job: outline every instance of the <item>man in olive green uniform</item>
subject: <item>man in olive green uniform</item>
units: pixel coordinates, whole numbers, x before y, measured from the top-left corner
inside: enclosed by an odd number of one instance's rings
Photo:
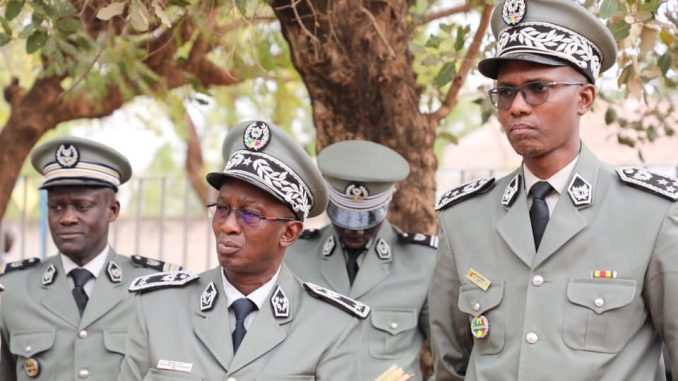
[[[108,227],[118,216],[120,205],[115,196],[118,187],[131,177],[131,169],[128,160],[115,150],[92,141],[73,137],[54,139],[38,148],[32,154],[32,165],[46,178],[41,188],[47,190],[48,221],[51,234],[59,254],[43,261],[33,258],[7,264],[0,279],[7,288],[0,305],[0,333],[2,341],[2,351],[0,355],[0,380],[71,380],[82,379],[115,380],[124,354],[124,339],[134,311],[133,299],[126,290],[132,280],[139,276],[168,268],[162,263],[137,256],[130,258],[116,254],[108,243]]]
[[[435,261],[436,238],[418,233],[404,233],[386,220],[389,204],[395,191],[395,183],[406,178],[409,173],[409,165],[402,156],[388,147],[368,141],[344,141],[327,147],[318,155],[318,165],[327,182],[330,198],[327,213],[332,223],[319,230],[307,230],[299,241],[293,245],[284,259],[291,269],[303,279],[317,283],[356,299],[372,307],[372,314],[364,332],[361,347],[361,375],[363,380],[373,380],[394,363],[413,376],[413,380],[422,380],[419,357],[423,342],[428,336],[428,312],[426,300],[429,283]]]
[[[208,206],[210,212],[220,266],[198,275],[184,272],[160,274],[136,279],[129,290],[140,293],[137,299],[137,316],[128,335],[127,353],[118,381],[151,380],[358,380],[359,364],[355,349],[359,347],[361,320],[369,315],[369,307],[311,283],[303,283],[283,263],[284,252],[302,232],[304,218],[321,214],[327,203],[327,195],[320,173],[305,152],[281,129],[260,121],[242,122],[229,132],[223,144],[223,157],[227,163],[223,172],[208,173],[207,182],[219,191],[215,203]]]
[[[615,63],[616,49],[613,37],[603,24],[579,4],[565,0],[509,0],[498,4],[492,18],[492,29],[498,41],[499,56],[480,61],[479,71],[497,82],[489,94],[512,147],[523,157],[523,165],[503,179],[480,179],[444,194],[436,207],[440,212],[440,246],[429,299],[436,380],[554,380],[641,381],[666,379],[660,361],[663,342],[667,347],[672,365],[678,364],[678,203],[678,182],[637,167],[613,168],[599,161],[579,140],[580,117],[590,110],[596,95],[595,78]]]

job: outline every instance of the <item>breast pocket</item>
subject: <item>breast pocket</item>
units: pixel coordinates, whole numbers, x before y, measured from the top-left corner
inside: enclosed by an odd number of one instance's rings
[[[393,359],[399,357],[403,352],[412,346],[416,339],[417,313],[416,309],[374,309],[371,314],[370,320],[372,328],[368,336],[369,344],[369,352],[372,357],[379,359]]]
[[[311,375],[291,375],[287,376],[262,376],[261,378],[257,378],[257,381],[315,381],[315,376]]]
[[[499,353],[502,350],[505,343],[505,321],[504,312],[501,306],[504,290],[504,282],[493,282],[486,292],[474,285],[465,285],[460,288],[458,306],[459,310],[469,315],[469,323],[468,330],[471,331],[471,322],[476,318],[483,316],[487,319],[489,329],[487,335],[483,338],[474,338],[474,348],[478,353],[487,355]]]
[[[142,381],[201,381],[204,379],[202,377],[183,372],[171,371],[166,370],[150,369]]]
[[[567,291],[567,298],[569,302],[566,308],[563,325],[563,341],[572,349],[596,352],[613,353],[619,352],[626,343],[631,333],[636,331],[643,324],[645,317],[642,301],[636,295],[636,281],[624,279],[571,279],[568,284]]]
[[[104,346],[106,350],[106,354],[103,359],[104,360],[103,367],[106,374],[118,374],[122,360],[123,362],[125,351],[126,329],[121,329],[107,329],[103,331],[103,338]]]
[[[42,331],[34,331],[12,332],[10,335],[10,341],[9,350],[17,358],[16,367],[17,380],[50,380],[55,376],[45,371],[45,369],[56,369],[55,361],[59,361],[56,353],[50,352],[53,348],[55,341],[56,332],[53,330],[44,330]]]

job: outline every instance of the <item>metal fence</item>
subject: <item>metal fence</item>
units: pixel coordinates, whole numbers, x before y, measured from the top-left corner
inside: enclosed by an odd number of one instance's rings
[[[121,187],[117,197],[121,203],[120,217],[110,226],[109,241],[119,254],[138,254],[182,265],[191,271],[200,271],[216,266],[217,262],[214,239],[204,206],[195,195],[185,177],[138,177]],[[51,239],[46,219],[46,192],[37,190],[43,179],[39,178],[23,177],[17,181],[10,206],[0,227],[0,231],[8,232],[15,238],[11,250],[0,257],[1,261],[10,261],[33,257],[43,257],[55,254],[57,250]],[[450,169],[437,171],[438,197],[444,191],[479,177],[493,176],[500,177],[508,173],[511,169],[496,169]],[[652,166],[652,169],[667,176],[678,177],[678,165]],[[306,221],[306,227],[317,227],[326,224],[326,216],[321,216]],[[0,234],[0,253],[4,250],[6,234]],[[217,193],[211,190],[210,196],[213,200]]]

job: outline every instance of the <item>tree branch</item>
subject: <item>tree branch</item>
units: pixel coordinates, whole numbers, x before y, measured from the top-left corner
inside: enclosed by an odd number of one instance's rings
[[[365,13],[371,21],[378,35],[383,42],[386,46],[388,50],[390,57],[395,57],[395,52],[379,27],[375,18],[370,11],[363,6],[360,6],[360,8],[361,12]]]
[[[423,25],[435,20],[446,17],[456,14],[469,12],[473,8],[468,5],[461,5],[447,9],[429,14],[424,17],[413,22],[413,26],[416,27]]]
[[[483,8],[479,25],[472,42],[469,47],[463,60],[460,68],[456,74],[454,79],[439,109],[428,116],[437,124],[451,112],[457,104],[457,96],[466,78],[471,70],[476,57],[479,52],[482,40],[488,28],[493,7],[492,5],[486,4]]]

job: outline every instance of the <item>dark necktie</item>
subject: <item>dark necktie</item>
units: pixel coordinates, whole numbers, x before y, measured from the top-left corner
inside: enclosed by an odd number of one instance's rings
[[[72,270],[71,270],[69,274],[73,280],[75,285],[72,290],[72,294],[74,298],[81,317],[86,306],[88,301],[88,297],[84,289],[84,285],[94,276],[88,270],[81,268],[77,268]]]
[[[247,298],[239,298],[232,303],[231,308],[235,315],[236,321],[235,328],[232,334],[233,345],[234,353],[237,351],[247,331],[246,330],[244,324],[245,319],[249,314],[257,309],[257,307],[254,302]]]
[[[358,265],[357,260],[359,256],[362,252],[362,250],[347,250],[347,269],[350,285],[352,285],[359,269]]]
[[[545,199],[546,196],[553,191],[553,187],[547,182],[541,181],[536,183],[531,187],[530,192],[533,198],[532,205],[529,212],[532,228],[535,246],[538,249],[549,219],[549,209]]]

